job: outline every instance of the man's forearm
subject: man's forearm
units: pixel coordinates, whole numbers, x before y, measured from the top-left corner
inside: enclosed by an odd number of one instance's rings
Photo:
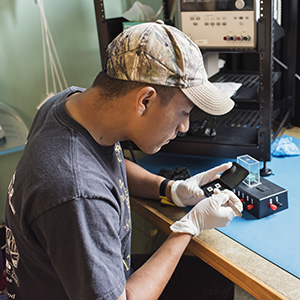
[[[190,234],[176,233],[172,233],[163,244],[143,266],[131,275],[131,277],[127,280],[126,289],[126,299],[132,300],[139,299],[147,300],[154,299],[158,299],[158,298],[168,282],[174,271],[181,257],[192,237]]]
[[[139,299],[158,299],[173,273],[181,257],[192,237],[191,234],[185,233],[171,233],[169,237],[147,262],[131,275],[126,284],[126,288],[119,299],[125,300],[126,299],[132,300]],[[161,182],[166,178],[151,173],[131,161],[125,160],[129,190],[131,196],[153,199],[159,199],[159,189]],[[171,200],[170,188],[173,181],[170,181],[166,189],[166,196]]]

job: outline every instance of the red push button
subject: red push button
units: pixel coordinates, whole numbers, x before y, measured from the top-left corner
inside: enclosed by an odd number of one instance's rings
[[[246,201],[242,198],[240,198],[240,201],[243,203]]]
[[[251,210],[255,207],[254,206],[253,204],[249,204],[246,206],[247,210]]]
[[[277,210],[277,206],[274,204],[270,204],[270,208],[274,211]]]

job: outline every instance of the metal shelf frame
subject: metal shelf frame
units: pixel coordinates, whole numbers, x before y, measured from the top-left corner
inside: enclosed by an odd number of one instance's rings
[[[185,136],[177,138],[161,149],[164,152],[177,153],[206,156],[233,157],[246,153],[263,162],[266,167],[266,161],[271,161],[271,144],[285,125],[289,123],[294,116],[295,106],[295,90],[296,86],[295,79],[296,68],[297,30],[298,0],[286,1],[282,0],[282,26],[278,26],[273,17],[273,0],[260,0],[260,16],[257,23],[257,48],[253,51],[258,57],[258,63],[259,67],[256,76],[259,78],[257,86],[257,100],[249,99],[249,103],[256,102],[256,107],[254,112],[257,117],[258,126],[255,130],[251,129],[251,142],[240,142],[244,140],[238,138],[249,134],[249,128],[242,127],[238,128],[229,128],[227,133],[223,136],[213,138]],[[122,18],[116,19],[106,19],[104,9],[104,0],[94,0],[102,67],[105,63],[105,50],[110,41],[122,30]],[[280,89],[280,107],[275,109],[274,106],[274,87],[279,81]],[[280,59],[286,67],[284,69],[280,67],[274,59],[274,50],[275,44],[279,45]],[[174,0],[163,0],[164,8],[164,17],[167,19]],[[228,50],[227,52],[233,55],[244,51],[236,51]],[[226,49],[221,49],[219,53],[226,53]],[[277,33],[278,27],[281,31],[278,37]],[[239,100],[236,100],[237,105],[239,110]],[[230,136],[226,142],[226,134]],[[247,99],[243,99],[243,103],[247,102]],[[276,118],[280,116],[279,120]]]

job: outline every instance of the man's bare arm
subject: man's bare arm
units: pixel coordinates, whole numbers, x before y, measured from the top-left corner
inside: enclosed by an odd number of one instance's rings
[[[158,299],[173,273],[181,257],[192,237],[192,234],[182,233],[172,233],[157,251],[151,256],[149,260],[130,276],[126,284],[126,288],[118,300],[141,300],[139,299],[147,300]]]

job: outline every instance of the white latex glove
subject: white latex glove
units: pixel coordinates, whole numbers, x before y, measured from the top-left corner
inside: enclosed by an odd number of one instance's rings
[[[173,232],[188,233],[192,234],[193,236],[197,236],[201,231],[214,228],[227,226],[228,224],[236,215],[230,206],[226,202],[230,199],[237,208],[242,211],[243,207],[241,202],[239,198],[232,192],[228,190],[218,191],[220,190],[215,190],[215,194],[205,199],[200,202],[188,213],[181,219],[175,222],[170,228]]]
[[[171,187],[171,194],[172,200],[177,207],[193,206],[205,197],[203,190],[199,187],[219,177],[219,174],[225,171],[231,167],[233,163],[229,162],[209,170],[205,172],[200,173],[192,177],[185,180],[178,180],[173,183]]]

